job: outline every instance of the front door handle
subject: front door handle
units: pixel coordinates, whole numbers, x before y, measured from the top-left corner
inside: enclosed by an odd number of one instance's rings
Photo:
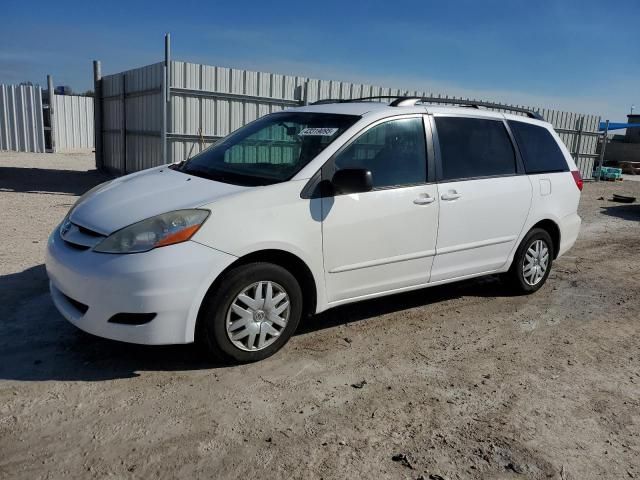
[[[460,198],[462,196],[458,192],[454,190],[451,190],[446,193],[441,195],[441,199],[445,201],[452,201]]]
[[[417,205],[425,205],[433,203],[435,200],[435,198],[430,196],[426,194],[414,199],[413,203]]]

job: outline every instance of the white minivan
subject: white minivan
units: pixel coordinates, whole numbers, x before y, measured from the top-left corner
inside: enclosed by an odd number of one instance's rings
[[[338,305],[489,274],[503,274],[510,286],[525,294],[538,290],[548,277],[553,260],[573,246],[582,221],[577,213],[582,181],[571,156],[551,125],[530,112],[527,116],[492,112],[478,107],[431,106],[416,98],[402,97],[391,102],[365,101],[326,102],[270,114],[246,125],[187,161],[145,170],[101,184],[82,196],[49,238],[46,259],[52,299],[62,315],[79,328],[101,337],[142,344],[173,344],[200,341],[218,358],[236,363],[267,358],[283,346],[295,331],[302,315],[321,312]]]

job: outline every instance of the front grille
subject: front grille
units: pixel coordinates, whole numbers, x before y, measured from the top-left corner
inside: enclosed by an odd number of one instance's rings
[[[87,250],[98,244],[104,237],[102,234],[73,223],[67,220],[60,230],[60,234],[66,245],[78,250]]]
[[[84,234],[87,235],[95,237],[102,237],[104,236],[99,233],[94,231],[80,225],[75,225],[77,226],[79,231]]]

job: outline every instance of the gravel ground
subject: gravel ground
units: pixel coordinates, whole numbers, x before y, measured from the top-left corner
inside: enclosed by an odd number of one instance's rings
[[[222,368],[201,357],[191,346],[149,347],[122,344],[89,336],[72,327],[55,310],[48,295],[42,255],[48,235],[80,193],[102,180],[88,155],[4,154],[0,154],[0,209],[3,229],[0,235],[0,478],[177,478],[432,478],[541,479],[640,478],[640,205],[622,205],[608,201],[612,193],[630,193],[640,198],[640,182],[585,184],[580,210],[584,223],[577,245],[556,263],[546,285],[533,296],[511,297],[494,277],[409,293],[336,309],[311,319],[278,355],[257,364]]]

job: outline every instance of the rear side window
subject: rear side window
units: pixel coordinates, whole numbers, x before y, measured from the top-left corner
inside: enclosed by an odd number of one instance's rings
[[[526,173],[530,174],[569,171],[568,166],[564,156],[556,141],[551,134],[546,128],[522,122],[514,121],[509,121],[509,125],[514,135],[523,159]]]
[[[467,178],[512,175],[516,173],[516,159],[513,146],[505,127],[502,121],[486,119],[455,117],[435,117],[439,145],[440,147],[443,180],[455,180]]]
[[[371,128],[357,138],[335,158],[335,169],[362,168],[371,171],[374,188],[382,188],[404,186],[424,183],[426,179],[426,158],[425,135],[422,118],[403,119],[391,120]]]

